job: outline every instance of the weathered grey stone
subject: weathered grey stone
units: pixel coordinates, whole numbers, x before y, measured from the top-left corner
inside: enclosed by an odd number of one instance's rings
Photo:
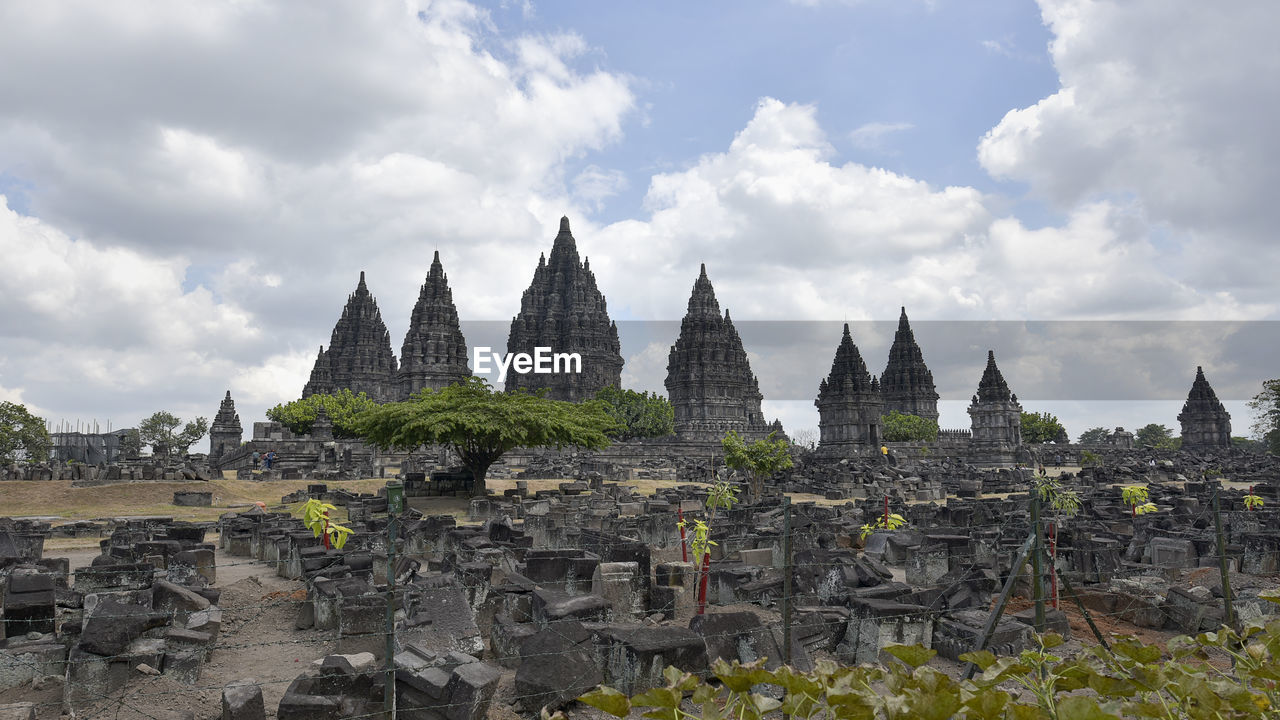
[[[252,679],[242,679],[224,685],[222,696],[222,711],[221,720],[265,720],[265,707],[261,687]]]
[[[553,627],[544,629],[526,640],[521,647],[521,659],[515,678],[516,693],[525,709],[536,714],[543,706],[553,710],[573,700],[604,681],[602,670],[595,657],[592,635],[579,622],[565,621]]]

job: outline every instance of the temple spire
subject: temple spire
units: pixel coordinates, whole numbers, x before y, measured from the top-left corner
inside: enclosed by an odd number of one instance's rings
[[[468,366],[466,341],[461,332],[458,315],[438,251],[436,253],[411,314],[410,323],[401,348],[401,367],[397,375],[397,390],[399,399],[406,399],[426,388],[437,390],[460,381],[471,374]]]
[[[665,386],[674,409],[676,434],[683,440],[718,444],[730,429],[757,438],[767,435],[768,428],[761,411],[762,396],[755,376],[751,370],[747,355],[727,309],[722,315],[704,263],[690,295],[687,312],[682,320],[680,334],[670,351]]]
[[[303,390],[303,397],[318,394],[329,394],[345,388],[355,393],[363,392],[376,401],[388,401],[396,398],[395,378],[399,365],[390,345],[390,338],[375,300],[367,288],[365,272],[361,271],[356,290],[350,295],[332,332],[328,350],[319,352],[310,378]]]
[[[914,415],[937,421],[939,414],[937,407],[938,395],[931,372],[924,361],[922,352],[916,340],[903,305],[900,312],[899,322],[880,383],[886,413],[896,411],[903,414]]]
[[[541,256],[531,284],[522,296],[520,313],[512,319],[507,345],[508,353],[534,353],[536,347],[551,347],[555,353],[578,353],[581,358],[581,373],[522,374],[513,372],[506,375],[506,389],[547,389],[551,399],[575,401],[593,397],[598,390],[607,386],[620,387],[623,362],[616,328],[608,316],[606,302],[587,263],[580,260],[568,218],[562,217],[550,254]]]

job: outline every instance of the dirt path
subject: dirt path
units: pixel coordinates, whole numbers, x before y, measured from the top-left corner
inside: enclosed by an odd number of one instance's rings
[[[168,676],[149,676],[132,670],[127,686],[88,706],[76,708],[76,719],[133,720],[204,720],[221,716],[221,688],[230,681],[251,678],[261,683],[268,717],[272,717],[290,682],[311,662],[333,651],[334,643],[329,632],[294,629],[298,605],[305,597],[304,584],[276,576],[274,567],[245,558],[228,556],[218,550],[218,587],[223,589],[219,605],[223,611],[221,631],[209,660],[203,666],[199,680],[192,686],[185,685]],[[53,682],[38,690],[28,688],[0,693],[0,702],[30,701],[40,704],[38,718],[52,720],[61,717],[62,683]],[[62,553],[71,559],[73,569],[90,564],[97,551],[79,550]]]

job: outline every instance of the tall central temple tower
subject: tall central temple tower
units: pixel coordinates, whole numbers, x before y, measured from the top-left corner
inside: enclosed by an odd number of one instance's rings
[[[523,353],[533,355],[536,347],[548,347],[552,353],[578,353],[581,357],[581,373],[524,374],[510,371],[506,379],[506,390],[546,388],[550,399],[573,401],[588,399],[605,386],[620,387],[623,363],[616,324],[609,320],[605,298],[598,289],[588,261],[580,261],[567,216],[563,217],[549,258],[540,257],[531,285],[523,294],[520,313],[512,320],[507,346],[508,354]]]
[[[761,407],[762,395],[739,336],[727,310],[722,315],[704,264],[694,286],[676,343],[671,347],[665,386],[674,410],[676,435],[683,440],[718,443],[728,431],[734,430],[751,438],[767,435],[771,428],[764,422]]]
[[[939,398],[931,372],[924,362],[921,350],[916,341],[903,306],[885,370],[880,379],[880,387],[884,402],[884,414],[894,411],[904,414],[919,416],[936,422],[939,417],[937,402]]]

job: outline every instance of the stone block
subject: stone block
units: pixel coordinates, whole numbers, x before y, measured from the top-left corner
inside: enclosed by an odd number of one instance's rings
[[[244,679],[231,682],[224,686],[222,696],[222,711],[221,720],[265,720],[265,706],[261,689],[254,679]]]
[[[706,673],[708,665],[706,646],[701,636],[690,630],[677,627],[654,627],[635,625],[610,625],[596,631],[595,636],[598,649],[605,659],[605,683],[629,695],[664,684],[662,672],[665,667],[673,666],[685,672]]]
[[[484,720],[488,714],[490,703],[501,676],[497,669],[484,663],[474,662],[456,666],[445,689],[449,701],[445,711],[446,720]]]
[[[774,552],[772,548],[759,548],[757,549],[745,549],[739,551],[739,556],[742,563],[749,565],[753,565],[767,567],[773,567]]]
[[[554,710],[568,703],[602,683],[604,679],[601,667],[596,660],[592,635],[579,622],[565,621],[551,628],[543,629],[525,641],[521,648],[521,659],[515,676],[515,690],[525,710],[536,715],[542,707]]]
[[[17,703],[10,703],[0,704],[0,720],[37,720],[37,708],[36,704],[29,702],[21,702]]]

